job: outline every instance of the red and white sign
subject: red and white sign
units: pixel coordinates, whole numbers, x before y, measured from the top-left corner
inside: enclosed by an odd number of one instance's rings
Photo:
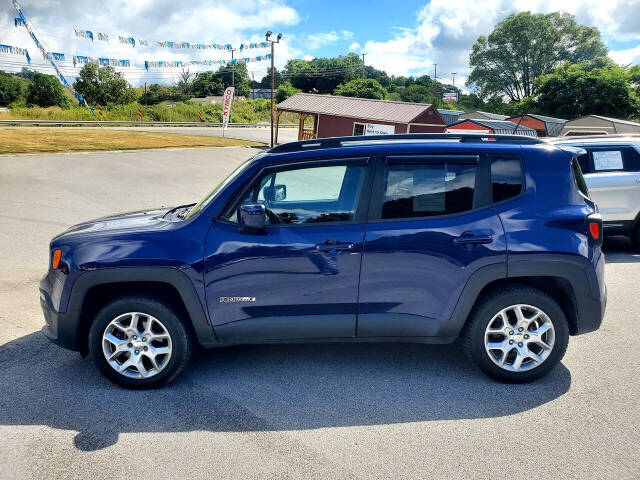
[[[223,115],[223,128],[225,128],[229,122],[231,103],[233,99],[234,87],[228,87],[225,91],[223,97],[223,107],[222,111]]]

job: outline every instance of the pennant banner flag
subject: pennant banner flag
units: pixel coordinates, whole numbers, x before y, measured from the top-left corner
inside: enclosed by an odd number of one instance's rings
[[[149,71],[149,68],[162,68],[181,67],[188,63],[192,65],[206,65],[210,66],[215,65],[236,65],[240,63],[246,63],[257,62],[271,59],[271,54],[261,55],[261,56],[227,60],[193,60],[188,62],[176,61],[154,61],[146,60],[144,61],[145,69]]]
[[[15,17],[14,20],[15,27],[24,26],[25,26],[25,24],[24,20],[19,17]]]
[[[19,5],[16,0],[12,0],[12,4],[18,14],[19,23],[25,27],[37,48],[41,51],[44,57],[49,60],[49,62],[58,75],[58,77],[63,85],[72,91],[79,102],[84,104],[91,112],[95,119],[96,116],[92,109],[90,109],[85,99],[71,87],[55,62],[52,54],[48,56],[45,48],[40,42],[33,31],[30,24],[27,21]],[[28,53],[25,48],[24,53],[29,63],[30,63],[30,58]],[[93,36],[90,31],[91,37],[90,37],[93,41]]]
[[[201,50],[205,49],[226,50],[233,50],[232,44],[206,43],[195,43],[180,41],[152,41],[141,39],[133,39],[135,37],[119,35],[118,38],[119,43],[131,45],[132,47],[139,46],[149,47],[151,45],[167,48],[178,49],[196,49]],[[269,46],[269,42],[258,42],[254,43],[243,43],[238,47],[241,50],[261,48],[265,48]],[[74,33],[77,37],[89,39],[93,42],[94,36],[91,30],[82,30],[74,29]],[[110,35],[103,33],[97,33],[98,40],[109,42]],[[19,26],[20,18],[15,18],[15,27]]]
[[[92,32],[88,30],[82,30],[74,29],[74,33],[77,37],[90,39],[91,41],[95,40]]]
[[[28,53],[28,50],[24,48],[16,47],[8,45],[0,44],[0,53],[12,54],[17,55],[25,56],[29,64],[31,63],[31,59]]]
[[[53,60],[58,61],[63,61],[65,60],[65,56],[63,53],[49,52],[47,54],[47,59],[49,59],[53,58]]]
[[[73,63],[75,67],[78,64],[90,64],[88,63],[98,64],[102,66],[127,67],[131,67],[130,60],[124,59],[104,58],[90,57],[77,55],[73,55]]]

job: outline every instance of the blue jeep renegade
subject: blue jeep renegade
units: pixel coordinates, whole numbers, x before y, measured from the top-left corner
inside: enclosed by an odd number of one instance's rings
[[[304,342],[369,342],[376,341],[450,343],[460,337],[469,356],[487,375],[505,382],[526,382],[543,376],[563,358],[570,336],[599,329],[606,305],[601,219],[590,197],[576,158],[581,149],[552,146],[530,137],[435,134],[320,139],[280,145],[247,161],[197,204],[170,209],[123,214],[76,225],[51,241],[51,264],[39,287],[46,322],[44,334],[65,348],[91,354],[99,370],[116,384],[136,388],[156,386],[173,380],[188,363],[193,346],[216,347],[249,343]]]

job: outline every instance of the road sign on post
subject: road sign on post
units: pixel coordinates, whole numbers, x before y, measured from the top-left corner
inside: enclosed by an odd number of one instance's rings
[[[198,116],[201,122],[202,120],[203,122],[202,112],[200,109],[198,112]]]
[[[224,91],[223,102],[223,107],[222,111],[223,117],[223,136],[228,123],[229,123],[230,111],[234,90],[234,87],[229,87]]]
[[[443,103],[453,103],[458,102],[459,97],[458,99],[459,92],[456,90],[445,88],[442,91],[442,96],[441,98]]]
[[[98,105],[98,112],[101,117],[105,116],[104,115],[103,111],[103,107],[100,105]]]
[[[143,114],[143,112],[141,106],[139,106],[138,109],[138,115],[140,119],[141,120],[142,120]]]

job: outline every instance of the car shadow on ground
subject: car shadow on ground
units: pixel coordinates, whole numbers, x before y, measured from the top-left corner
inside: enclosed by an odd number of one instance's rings
[[[605,252],[606,263],[640,263],[640,252],[634,250],[634,249],[629,238],[625,236],[609,236],[604,238],[603,248],[604,254]]]
[[[98,450],[117,443],[119,433],[138,432],[225,431],[232,432],[313,429],[329,427],[376,425],[421,421],[500,417],[519,413],[552,401],[567,392],[571,383],[571,373],[561,364],[545,378],[531,384],[511,385],[494,382],[478,371],[464,355],[460,345],[378,344],[322,344],[245,346],[198,352],[182,375],[169,387],[148,391],[132,391],[116,387],[100,375],[89,358],[82,360],[78,354],[58,348],[37,332],[0,346],[0,425],[42,425],[78,432],[74,439],[75,448],[86,451]]]

